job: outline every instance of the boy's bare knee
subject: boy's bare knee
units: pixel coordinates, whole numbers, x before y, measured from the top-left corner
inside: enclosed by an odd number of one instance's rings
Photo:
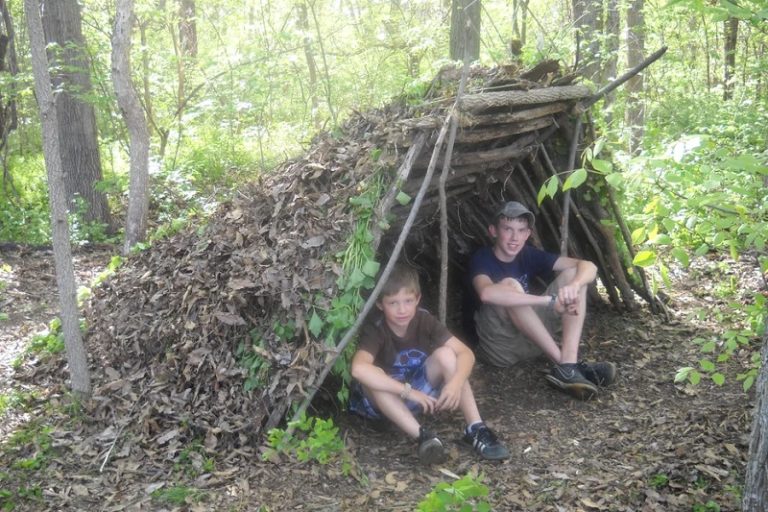
[[[456,355],[453,350],[448,347],[440,347],[433,352],[430,357],[436,363],[440,370],[440,373],[446,374],[450,374],[454,372],[456,367]]]
[[[515,292],[526,293],[521,283],[517,280],[513,278],[505,278],[498,283],[513,288]]]
[[[577,270],[574,266],[573,268],[567,268],[563,270],[558,274],[557,279],[558,283],[562,285],[568,283],[572,281],[576,275]]]

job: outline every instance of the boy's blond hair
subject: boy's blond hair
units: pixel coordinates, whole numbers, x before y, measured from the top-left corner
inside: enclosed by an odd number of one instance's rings
[[[412,267],[399,263],[394,266],[390,275],[382,289],[379,300],[384,297],[397,294],[401,289],[405,289],[407,292],[411,292],[417,295],[421,295],[418,273]]]

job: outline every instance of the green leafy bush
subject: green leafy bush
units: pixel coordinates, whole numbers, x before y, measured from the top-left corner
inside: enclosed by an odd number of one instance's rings
[[[487,512],[491,510],[491,505],[484,499],[489,495],[489,490],[482,482],[482,478],[468,474],[452,483],[441,482],[417,505],[417,512]]]
[[[333,419],[324,420],[319,418],[303,416],[297,422],[290,422],[289,425],[294,427],[293,435],[284,429],[274,428],[268,432],[268,443],[270,447],[263,455],[263,460],[268,460],[278,453],[294,456],[301,462],[317,462],[321,464],[326,464],[340,457],[342,458],[343,470],[344,474],[348,474],[351,468],[350,463],[346,455],[344,442],[339,436],[338,427],[334,426]]]

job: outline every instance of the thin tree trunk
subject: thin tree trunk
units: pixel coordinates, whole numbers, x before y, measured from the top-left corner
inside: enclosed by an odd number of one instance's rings
[[[603,27],[602,10],[602,2],[598,0],[573,0],[573,23],[576,30],[576,38],[578,59],[576,66],[582,76],[594,82],[600,82],[602,64],[602,58],[600,50],[600,41]]]
[[[317,86],[318,82],[317,73],[317,65],[314,56],[314,51],[310,34],[308,16],[306,3],[302,1],[296,4],[297,16],[297,26],[304,32],[303,47],[309,75],[308,91],[311,108],[311,113],[310,117],[316,128],[320,128],[318,113],[319,102],[317,95]]]
[[[761,358],[762,364],[755,387],[756,401],[749,451],[745,485],[742,505],[744,512],[762,512],[768,509],[768,331],[764,334]]]
[[[85,202],[84,221],[104,223],[111,229],[112,223],[106,196],[94,188],[102,178],[102,173],[94,108],[85,98],[91,93],[90,66],[85,47],[85,40],[82,33],[80,8],[77,0],[58,0],[45,2],[42,20],[48,48],[48,57],[58,71],[52,76],[54,89],[58,91],[55,97],[55,103],[59,128],[58,132],[64,183],[66,187],[68,211],[77,211],[76,197]]]
[[[640,73],[629,79],[626,84],[627,102],[625,121],[629,131],[629,149],[631,153],[638,153],[644,133],[644,75]],[[632,69],[643,61],[645,50],[644,0],[630,0],[627,10],[627,67]]]
[[[451,5],[450,50],[449,56],[452,60],[463,61],[466,55],[472,61],[479,60],[480,48],[481,8],[481,0],[452,0]]]
[[[709,92],[712,87],[712,77],[711,68],[710,45],[708,24],[706,19],[702,13],[702,22],[701,24],[704,36],[704,51],[706,66],[706,75],[707,91]]]
[[[735,77],[735,71],[736,49],[738,37],[738,30],[739,18],[731,17],[724,22],[724,90],[723,97],[727,100],[732,98],[733,92],[733,88]]]
[[[148,172],[149,136],[145,118],[135,89],[131,79],[130,51],[131,43],[131,34],[134,18],[133,10],[134,0],[117,0],[114,28],[112,39],[112,75],[117,101],[129,132],[130,144],[130,169],[129,200],[126,223],[126,231],[123,252],[127,253],[135,244],[144,239],[146,235],[149,200],[149,179]]]
[[[313,4],[309,4],[316,32],[318,45],[320,49],[324,72],[327,105],[332,118],[334,126],[337,124],[337,117],[334,105],[332,99],[332,92],[330,70],[327,59],[327,56],[323,41],[322,33],[315,9]]]
[[[17,128],[18,122],[16,97],[17,87],[12,79],[7,86],[7,98],[0,97],[0,156],[3,171],[2,186],[7,196],[8,189],[15,192],[15,188],[8,164],[8,137],[11,131]],[[0,0],[0,11],[2,15],[4,32],[0,34],[0,72],[16,77],[19,71],[18,67],[15,42],[15,32],[12,19],[5,0]]]
[[[65,189],[59,143],[57,112],[55,106],[48,61],[46,56],[44,34],[38,0],[24,0],[24,6],[29,32],[31,57],[34,76],[35,90],[39,106],[42,128],[43,149],[48,177],[52,238],[62,326],[72,389],[77,397],[89,397],[91,393],[91,385],[87,358],[80,330],[75,281],[70,242]]]
[[[620,27],[620,17],[618,0],[607,0],[607,6],[605,28],[604,60],[604,64],[601,75],[601,83],[615,78],[617,74],[617,70],[619,49]],[[612,93],[607,95],[603,104],[607,107],[613,103],[615,95]],[[608,115],[607,120],[610,123],[612,109],[606,108],[605,110]]]
[[[181,53],[185,58],[196,58],[198,51],[198,46],[196,26],[196,9],[195,0],[180,0],[179,11],[179,34]]]

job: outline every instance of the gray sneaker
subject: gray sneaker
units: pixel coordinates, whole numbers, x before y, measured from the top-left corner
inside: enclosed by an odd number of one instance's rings
[[[473,447],[476,453],[482,458],[488,460],[502,460],[509,457],[509,452],[505,446],[499,441],[493,431],[484,424],[481,424],[471,431],[465,431],[463,438],[463,442]]]
[[[616,365],[611,362],[597,362],[595,363],[579,362],[578,365],[580,371],[585,378],[597,386],[602,387],[609,386],[616,381],[617,372]]]
[[[418,440],[418,453],[419,459],[422,464],[429,465],[439,463],[445,460],[446,456],[443,444],[436,435],[423,427],[420,427],[420,432]]]
[[[597,387],[582,374],[577,363],[562,363],[564,364],[554,365],[551,370],[546,376],[547,382],[554,387],[569,394],[574,397],[581,400],[588,400],[597,395],[598,391]]]

